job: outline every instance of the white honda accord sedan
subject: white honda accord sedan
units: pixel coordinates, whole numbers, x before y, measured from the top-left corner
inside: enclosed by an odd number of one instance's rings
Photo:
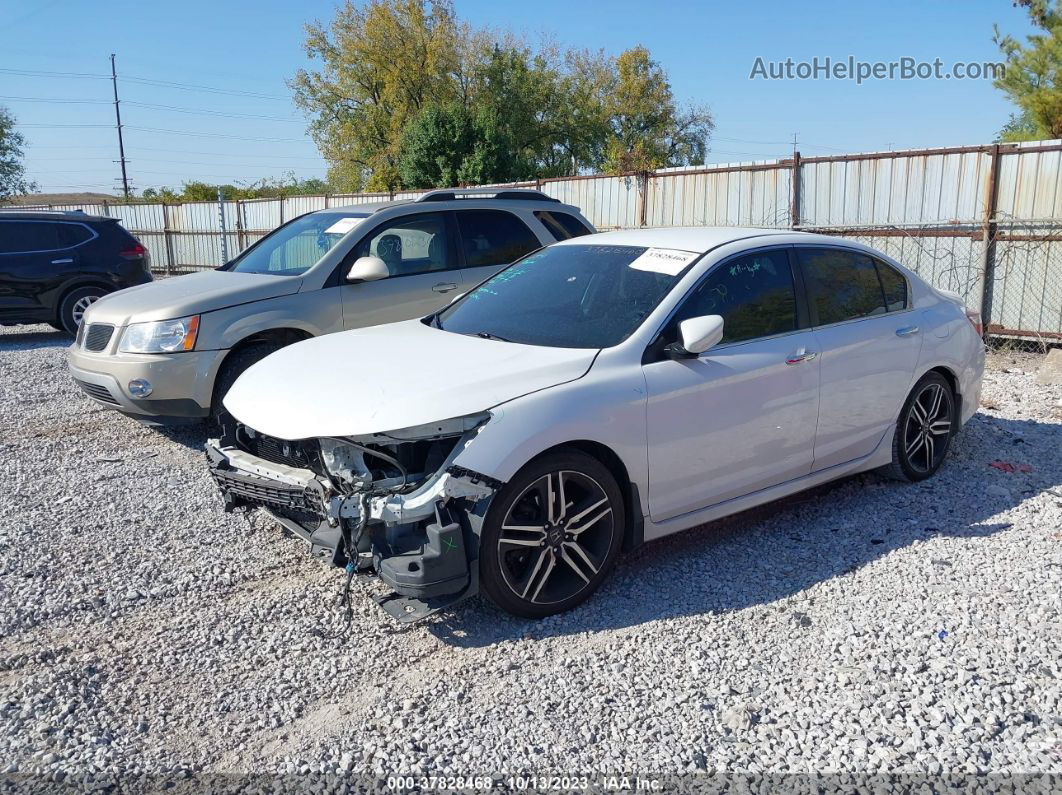
[[[979,316],[956,296],[934,289],[894,260],[860,244],[828,236],[749,228],[671,228],[619,231],[562,241],[524,257],[430,317],[325,336],[288,346],[247,370],[224,399],[231,417],[221,438],[208,442],[208,459],[228,508],[262,508],[310,543],[312,552],[348,570],[374,573],[394,592],[377,599],[390,614],[413,621],[482,590],[505,611],[539,618],[569,609],[591,596],[625,549],[852,473],[881,468],[912,482],[932,476],[946,457],[952,437],[978,408],[984,359]]]

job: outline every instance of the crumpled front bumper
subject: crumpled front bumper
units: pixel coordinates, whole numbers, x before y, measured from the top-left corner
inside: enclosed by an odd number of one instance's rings
[[[477,590],[478,528],[491,496],[501,484],[456,466],[448,459],[434,476],[409,493],[378,495],[365,500],[359,495],[342,495],[329,480],[313,471],[272,462],[212,438],[205,444],[210,471],[225,501],[225,510],[262,508],[280,524],[309,543],[313,556],[342,567],[351,565],[360,571],[374,571],[395,593],[376,599],[386,611],[402,621],[418,620],[474,594]],[[355,549],[356,560],[349,560],[344,539],[352,541],[352,531],[364,521],[366,530]]]

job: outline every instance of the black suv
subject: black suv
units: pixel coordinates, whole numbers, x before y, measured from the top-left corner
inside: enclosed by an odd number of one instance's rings
[[[60,330],[74,335],[86,308],[100,297],[116,290],[151,281],[148,253],[145,247],[113,218],[88,215],[79,211],[6,210],[0,210],[0,326],[24,323],[48,323]]]

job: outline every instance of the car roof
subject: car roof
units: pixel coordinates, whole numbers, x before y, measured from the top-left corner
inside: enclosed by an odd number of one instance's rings
[[[672,227],[628,229],[597,233],[591,237],[577,237],[558,242],[553,245],[624,245],[659,248],[668,248],[703,253],[722,245],[744,239],[778,237],[799,235],[812,239],[820,236],[786,229],[743,227],[706,227]]]
[[[26,220],[42,220],[88,222],[109,221],[117,221],[117,218],[107,216],[91,215],[78,210],[41,210],[0,208],[0,220],[9,220],[13,219]]]

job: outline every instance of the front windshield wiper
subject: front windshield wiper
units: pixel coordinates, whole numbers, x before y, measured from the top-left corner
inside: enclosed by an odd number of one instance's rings
[[[510,339],[484,331],[478,331],[480,332],[475,332],[474,336],[484,339],[507,342],[513,342]]]

